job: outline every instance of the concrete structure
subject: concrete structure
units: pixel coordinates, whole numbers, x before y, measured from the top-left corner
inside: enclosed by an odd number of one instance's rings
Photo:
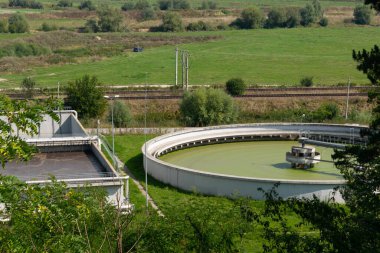
[[[14,128],[14,132],[24,139],[30,144],[36,146],[39,151],[30,161],[26,163],[18,161],[14,161],[6,164],[6,169],[0,172],[5,175],[13,175],[30,184],[41,184],[49,182],[52,176],[59,181],[63,181],[70,187],[81,187],[89,184],[93,187],[101,187],[107,190],[109,201],[125,209],[130,207],[128,200],[128,177],[120,176],[104,156],[100,149],[100,142],[97,137],[89,136],[77,119],[77,115],[75,111],[57,111],[60,121],[56,123],[50,116],[46,115],[38,130],[37,136],[28,136]]]
[[[260,188],[267,190],[271,189],[275,183],[279,182],[278,193],[285,198],[296,196],[301,196],[310,197],[314,194],[323,199],[331,198],[334,187],[344,184],[344,180],[280,180],[232,176],[222,174],[202,172],[167,163],[159,159],[159,156],[173,151],[190,147],[227,142],[235,142],[272,139],[297,139],[300,137],[306,137],[311,140],[317,140],[323,142],[346,143],[361,143],[365,141],[360,136],[360,130],[366,127],[355,125],[336,125],[314,124],[290,124],[261,124],[235,125],[201,128],[173,133],[161,136],[149,141],[141,148],[144,155],[144,166],[148,173],[156,179],[173,186],[188,191],[195,191],[205,194],[230,196],[237,193],[243,196],[247,196],[257,199],[263,199],[263,193],[257,190]],[[336,196],[336,201],[342,201],[341,196]]]

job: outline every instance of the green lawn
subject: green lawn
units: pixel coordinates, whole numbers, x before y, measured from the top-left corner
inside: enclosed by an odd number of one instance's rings
[[[313,76],[315,83],[328,85],[340,83],[346,83],[349,77],[353,83],[364,84],[368,82],[364,74],[356,70],[355,63],[352,59],[352,49],[371,48],[375,42],[380,41],[380,30],[376,27],[345,27],[341,28],[306,28],[265,30],[267,29],[198,33],[206,35],[222,35],[223,39],[202,43],[191,43],[178,46],[190,52],[190,84],[222,84],[231,77],[241,77],[251,84],[272,84],[293,85],[298,84],[300,79],[305,76]],[[120,85],[125,84],[172,84],[174,80],[174,46],[162,46],[162,47],[146,49],[143,53],[126,52],[125,54],[100,61],[77,64],[61,65],[33,68],[24,73],[16,73],[1,75],[10,82],[2,82],[1,87],[11,87],[14,83],[18,84],[26,76],[31,76],[39,83],[45,86],[55,86],[58,82],[65,83],[86,74],[97,75],[103,83]]]

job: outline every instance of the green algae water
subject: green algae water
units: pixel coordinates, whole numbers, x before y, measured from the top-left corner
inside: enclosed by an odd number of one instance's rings
[[[314,168],[306,169],[295,169],[285,160],[286,152],[291,151],[291,146],[299,146],[299,143],[291,141],[255,141],[251,142],[246,142],[228,143],[209,145],[190,148],[177,151],[161,156],[160,159],[166,162],[191,169],[207,172],[245,177],[297,180],[336,180],[343,179],[340,173],[335,167],[333,163],[323,162],[316,164]],[[316,151],[320,152],[322,160],[332,161],[331,155],[334,149],[321,147],[316,147]]]

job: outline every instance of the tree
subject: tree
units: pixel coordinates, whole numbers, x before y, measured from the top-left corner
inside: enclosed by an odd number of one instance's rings
[[[134,9],[138,10],[142,10],[148,8],[152,7],[151,6],[150,3],[146,0],[139,0],[135,3],[134,8]]]
[[[85,10],[92,11],[96,10],[96,8],[94,4],[93,4],[91,0],[86,0],[82,2],[81,2],[79,6],[80,11],[81,10]]]
[[[179,32],[184,30],[184,29],[181,16],[178,14],[173,12],[169,12],[165,14],[162,19],[162,23],[161,27],[164,32]]]
[[[57,4],[58,7],[66,8],[68,7],[72,7],[72,1],[70,0],[59,0]]]
[[[374,46],[369,52],[365,48],[361,51],[355,52],[357,51],[353,50],[353,59],[358,62],[357,69],[367,75],[367,77],[371,82],[372,84],[376,85],[380,85],[380,51],[379,46],[375,45]]]
[[[364,25],[369,25],[371,22],[372,16],[372,12],[370,8],[364,5],[360,6],[355,7],[353,15],[354,15],[354,19],[353,20],[355,24]]]
[[[287,17],[284,9],[273,9],[271,10],[270,10],[267,16],[267,21],[266,19],[265,27],[268,28],[285,27],[286,25]]]
[[[118,100],[116,100],[109,106],[108,117],[108,121],[112,123],[112,113],[113,115],[113,122],[116,128],[117,127],[126,127],[127,124],[130,123],[131,119],[132,119],[130,111],[126,104]]]
[[[67,98],[67,104],[77,111],[80,117],[89,118],[94,118],[102,115],[106,108],[106,101],[104,97],[104,93],[100,86],[98,79],[94,76],[84,75],[83,77],[78,79],[73,82],[69,82],[69,86],[66,88]]]
[[[29,32],[29,27],[28,23],[23,15],[19,14],[14,14],[10,16],[8,20],[8,29],[10,33],[22,33]]]
[[[366,0],[363,2],[367,5],[368,5],[372,6],[370,7],[378,11],[380,11],[380,0]]]
[[[115,32],[123,30],[121,29],[121,24],[122,26],[123,17],[119,10],[115,9],[112,8],[106,5],[102,5],[97,12],[99,20],[98,25],[100,29],[100,31],[105,32]]]
[[[21,83],[21,88],[24,94],[25,98],[29,99],[34,97],[36,82],[31,78],[30,77],[26,77],[26,79],[25,77]]]
[[[292,28],[296,27],[300,25],[300,21],[301,19],[300,14],[298,10],[294,8],[288,8],[286,14],[286,27],[288,28]]]
[[[261,28],[264,24],[264,20],[265,22],[264,16],[261,10],[257,8],[247,8],[249,9],[244,9],[241,13],[241,17],[237,19],[233,22],[232,21],[231,26],[237,26],[238,28],[245,29],[254,29]]]
[[[315,23],[316,19],[315,12],[313,6],[309,4],[308,3],[305,7],[300,10],[301,22],[300,20],[301,25],[305,26],[309,26],[314,23]]]
[[[58,109],[60,106],[59,102],[52,99],[51,98],[42,102],[35,103],[34,101],[24,100],[12,100],[8,97],[4,95],[0,95],[0,162],[3,168],[7,162],[17,159],[25,161],[29,160],[36,148],[30,146],[16,133],[16,129],[30,136],[38,134],[38,125],[42,122],[44,113],[50,115],[54,120],[58,121],[58,117],[53,110]],[[12,129],[12,125],[16,127]]]
[[[228,80],[226,83],[226,89],[229,94],[233,96],[242,95],[244,94],[246,87],[246,85],[244,81],[240,78],[235,78]]]
[[[190,9],[190,4],[188,0],[159,0],[158,3],[159,9],[162,10],[183,9]]]
[[[187,126],[200,126],[215,125],[220,124],[229,123],[233,122],[236,118],[237,114],[237,109],[234,104],[232,98],[223,91],[222,90],[210,89],[201,88],[197,90],[190,93],[185,93],[184,97],[181,102],[180,107],[180,112],[182,117],[184,121]]]

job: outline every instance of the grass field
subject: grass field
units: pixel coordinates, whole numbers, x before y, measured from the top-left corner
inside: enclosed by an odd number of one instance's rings
[[[369,83],[364,75],[356,70],[355,63],[352,59],[352,49],[360,49],[372,47],[374,43],[380,41],[380,31],[378,27],[348,27],[344,28],[308,28],[261,30],[249,30],[196,33],[204,35],[222,35],[223,39],[202,43],[194,43],[179,45],[180,49],[188,50],[190,54],[190,84],[222,84],[231,77],[240,77],[244,79],[250,84],[268,84],[293,85],[298,84],[300,79],[305,76],[313,76],[316,84],[330,85],[340,83],[346,83],[350,76],[352,83],[362,84]],[[163,46],[156,48],[147,49],[142,53],[135,53],[129,52],[100,61],[32,68],[24,73],[11,73],[0,75],[9,81],[1,82],[0,87],[14,87],[26,76],[31,76],[40,84],[44,86],[55,86],[58,82],[62,84],[86,74],[97,75],[102,82],[107,85],[140,84],[148,83],[153,84],[174,84],[174,46]]]

